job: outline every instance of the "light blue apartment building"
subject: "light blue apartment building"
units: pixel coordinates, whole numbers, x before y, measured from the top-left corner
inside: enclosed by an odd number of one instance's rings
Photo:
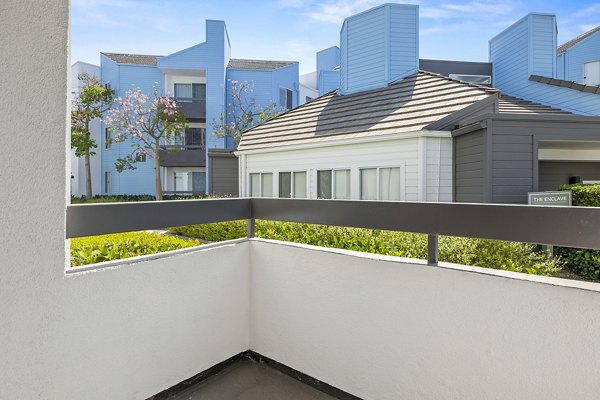
[[[224,21],[206,20],[206,41],[166,56],[106,53],[101,53],[101,78],[104,83],[109,84],[121,97],[130,89],[140,88],[144,93],[151,93],[156,84],[160,93],[175,98],[188,119],[189,124],[181,143],[166,143],[161,156],[161,170],[163,182],[163,191],[168,194],[172,192],[201,194],[211,192],[210,181],[206,178],[211,167],[209,152],[233,148],[232,140],[213,135],[213,122],[218,120],[222,113],[228,114],[231,109],[228,100],[231,80],[253,82],[252,96],[261,107],[274,103],[287,110],[299,105],[299,77],[298,62],[287,61],[244,60],[231,58],[231,45]],[[106,126],[102,126],[101,156],[102,160],[101,189],[102,194],[154,194],[154,182],[155,166],[152,158],[140,156],[135,169],[118,173],[115,168],[116,159],[133,153],[131,142],[110,143],[110,133]],[[185,146],[183,151],[169,152],[169,145]]]

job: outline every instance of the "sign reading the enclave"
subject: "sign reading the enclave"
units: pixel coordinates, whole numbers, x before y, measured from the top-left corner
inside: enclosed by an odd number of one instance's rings
[[[558,206],[572,206],[572,195],[571,191],[560,191],[556,192],[528,192],[528,204],[531,205]]]

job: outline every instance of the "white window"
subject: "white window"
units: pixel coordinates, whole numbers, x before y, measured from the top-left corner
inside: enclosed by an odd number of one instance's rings
[[[206,84],[186,83],[174,83],[175,101],[192,102],[196,102],[205,100],[206,96]]]
[[[191,192],[194,194],[204,194],[206,191],[206,184],[205,180],[206,176],[204,172],[186,171],[179,171],[177,172],[173,172],[173,187],[175,192]]]
[[[273,173],[250,173],[250,197],[273,197]]]
[[[449,74],[449,77],[452,79],[460,80],[464,82],[479,84],[483,85],[487,85],[491,84],[491,76],[487,75],[475,75],[455,74]]]
[[[293,106],[293,93],[291,90],[284,88],[280,88],[280,100],[279,105],[287,109],[291,109]]]
[[[279,198],[307,198],[307,173],[303,171],[298,172],[279,172]]]
[[[360,170],[361,200],[382,200],[399,201],[401,198],[401,188],[400,167],[389,167],[387,168],[366,168]]]
[[[105,171],[104,178],[104,185],[105,189],[104,192],[106,193],[110,193],[111,185],[111,172],[107,171]]]
[[[350,183],[351,179],[351,171],[348,169],[342,169],[338,170],[321,170],[317,171],[317,198],[324,199],[351,199],[351,187]]]

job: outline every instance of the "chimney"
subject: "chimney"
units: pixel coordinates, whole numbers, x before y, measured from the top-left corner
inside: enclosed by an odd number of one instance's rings
[[[415,73],[418,69],[419,62],[418,35],[418,5],[385,4],[344,19],[340,35],[341,71],[340,94],[348,94],[373,89],[385,86],[389,83]]]

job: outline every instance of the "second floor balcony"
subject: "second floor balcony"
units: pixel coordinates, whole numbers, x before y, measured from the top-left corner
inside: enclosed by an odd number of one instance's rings
[[[161,166],[166,167],[206,167],[206,146],[205,148],[206,129],[201,127],[188,127],[181,135],[175,138],[168,143],[161,146],[160,153]]]
[[[76,378],[62,393],[73,394],[79,387],[93,388],[99,380],[112,382],[115,389],[99,391],[97,397],[142,399],[160,392],[156,399],[202,399],[218,392],[217,398],[362,399],[542,399],[591,398],[600,388],[595,377],[599,347],[594,335],[600,325],[597,308],[599,292],[597,284],[438,262],[437,235],[450,235],[598,248],[599,209],[589,208],[511,206],[464,204],[242,198],[175,202],[133,203],[68,206],[67,237],[242,219],[248,219],[248,237],[134,259],[116,261],[70,270],[61,295],[67,305],[76,304],[77,288],[86,289],[85,310],[94,309],[93,324],[69,323],[64,330],[69,344],[85,343],[88,357],[78,360],[81,370],[93,373],[72,372]],[[260,219],[418,232],[429,234],[428,260],[417,260],[254,238],[254,218]],[[304,393],[296,396],[293,381],[279,381],[286,374],[327,394],[296,388]],[[130,360],[115,368],[101,368],[109,357]],[[106,289],[110,287],[110,296],[92,295]],[[268,397],[276,388],[288,394]],[[278,372],[260,371],[267,367]]]
[[[187,119],[191,121],[202,122],[206,122],[206,98],[174,97],[173,99],[175,100],[181,112],[185,115]]]

